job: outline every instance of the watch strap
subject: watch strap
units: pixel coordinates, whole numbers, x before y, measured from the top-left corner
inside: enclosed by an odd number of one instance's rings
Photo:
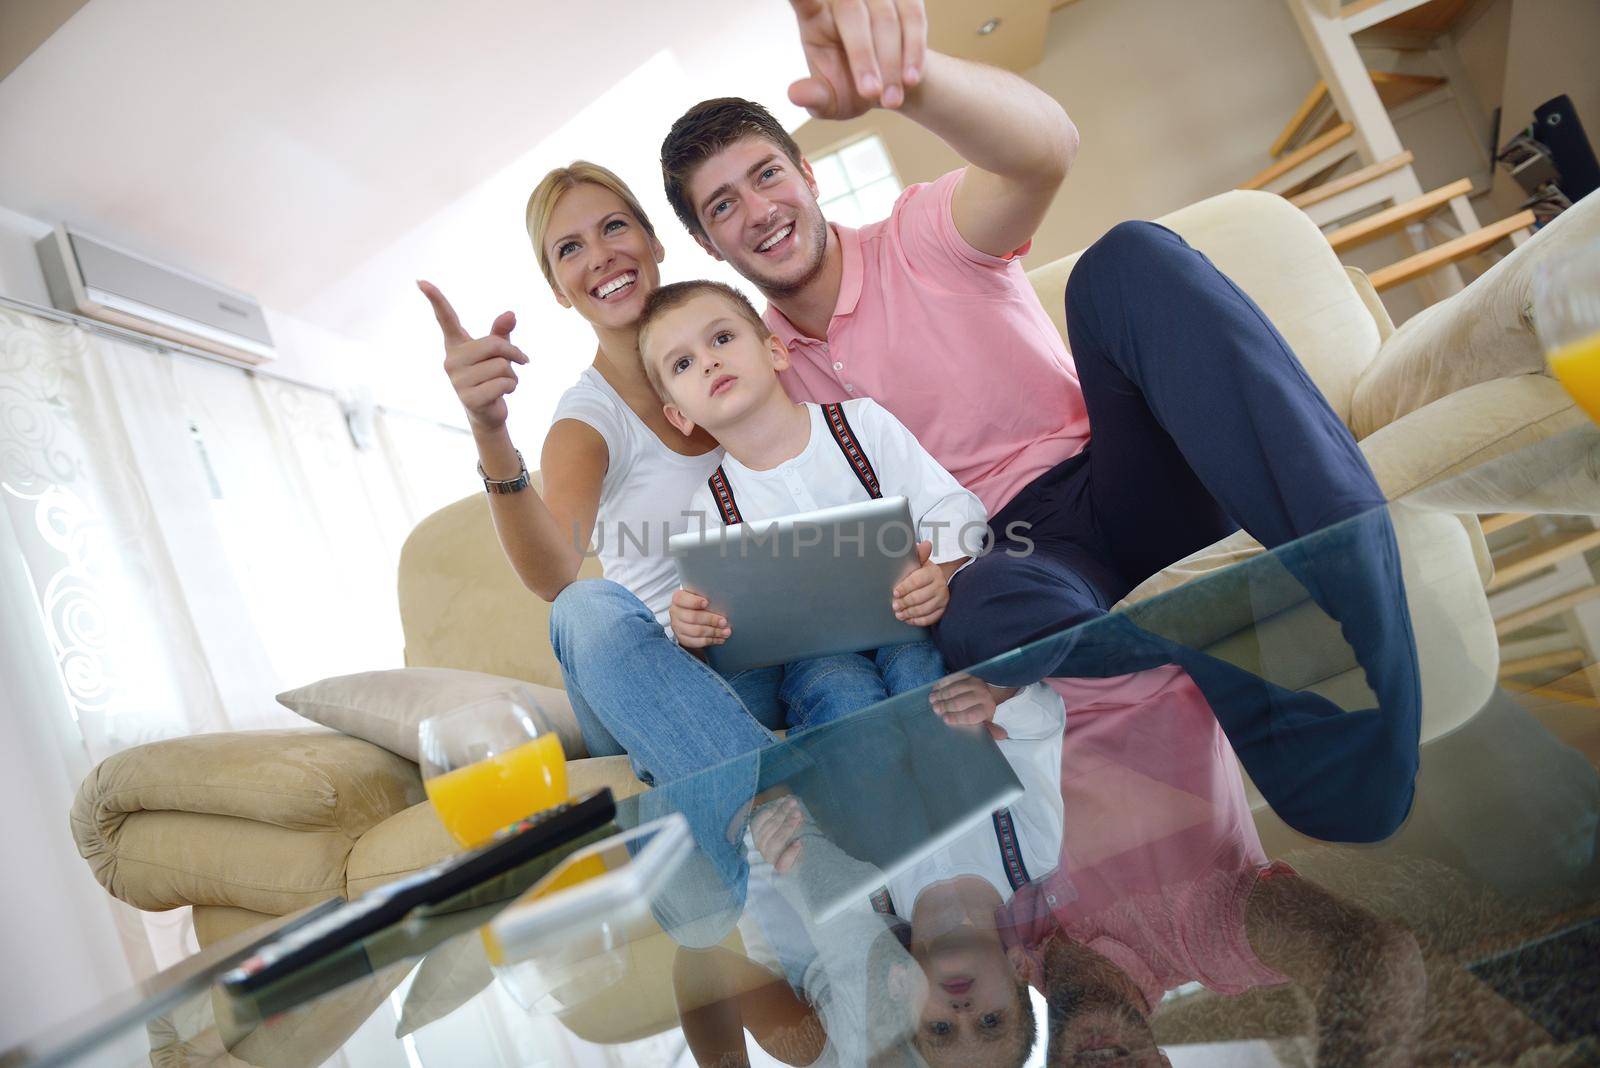
[[[484,471],[481,461],[477,464],[477,472],[483,480],[486,491],[492,494],[510,494],[525,490],[531,483],[531,477],[520,450],[516,450],[519,467],[519,472],[514,478],[503,480],[490,479]]]

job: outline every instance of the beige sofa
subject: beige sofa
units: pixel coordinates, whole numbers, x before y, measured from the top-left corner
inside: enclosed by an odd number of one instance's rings
[[[143,910],[191,906],[202,944],[337,893],[354,895],[450,853],[452,845],[426,804],[415,765],[369,743],[310,726],[303,730],[216,734],[161,742],[120,753],[99,765],[81,786],[70,820],[80,851],[109,892]],[[1357,437],[1391,499],[1509,449],[1578,424],[1582,417],[1544,368],[1525,313],[1530,270],[1539,257],[1600,231],[1600,202],[1589,198],[1457,296],[1428,310],[1396,332],[1363,274],[1340,264],[1314,224],[1284,200],[1266,193],[1232,191],[1161,219],[1203,251],[1263,307]],[[408,665],[469,669],[561,687],[547,638],[548,606],[519,585],[499,550],[481,495],[442,509],[418,525],[403,549],[398,582]],[[1397,522],[1423,664],[1425,740],[1455,728],[1482,706],[1494,682],[1495,644],[1482,589],[1489,565],[1475,518],[1404,513]],[[1287,605],[1259,624],[1236,605],[1206,616],[1205,645],[1229,659],[1272,668],[1275,678],[1344,698],[1363,684],[1329,623],[1307,605]],[[1124,602],[1142,602],[1260,549],[1238,534],[1153,576]],[[569,768],[574,791],[605,783],[621,794],[640,790],[624,758],[583,759],[580,752]],[[1029,274],[1059,329],[1071,256]]]

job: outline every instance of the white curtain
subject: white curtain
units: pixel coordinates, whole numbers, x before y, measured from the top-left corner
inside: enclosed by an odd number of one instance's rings
[[[304,725],[272,700],[275,693],[328,675],[401,666],[402,645],[395,590],[397,555],[407,533],[427,512],[474,491],[473,451],[466,433],[411,417],[378,412],[369,448],[357,448],[339,402],[324,392],[125,342],[0,306],[0,555],[0,610],[7,623],[0,692],[10,717],[23,717],[38,760],[59,771],[53,796],[31,798],[28,807],[64,837],[70,792],[93,765],[127,746],[203,731]],[[134,974],[171,963],[189,937],[184,916],[138,917],[153,938],[141,946],[125,911],[117,909]]]

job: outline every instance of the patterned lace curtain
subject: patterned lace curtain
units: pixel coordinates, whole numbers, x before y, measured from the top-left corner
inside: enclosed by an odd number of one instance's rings
[[[400,545],[413,525],[432,509],[474,491],[469,436],[422,420],[379,414],[369,449],[356,448],[339,403],[326,393],[159,351],[0,307],[0,618],[0,700],[19,718],[51,785],[29,805],[65,844],[84,879],[64,875],[82,908],[112,909],[134,975],[171,963],[190,941],[186,914],[134,914],[118,907],[92,882],[66,835],[71,792],[95,763],[128,746],[196,732],[306,725],[274,702],[275,693],[328,675],[400,666],[403,654],[394,583]]]

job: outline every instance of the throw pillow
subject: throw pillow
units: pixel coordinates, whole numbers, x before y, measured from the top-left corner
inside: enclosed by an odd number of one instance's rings
[[[351,674],[324,679],[277,695],[277,700],[290,710],[314,722],[369,742],[418,763],[418,727],[425,718],[475,701],[498,696],[519,697],[538,706],[560,738],[568,760],[588,756],[580,730],[565,691],[516,679],[482,673],[443,668],[407,668]]]

